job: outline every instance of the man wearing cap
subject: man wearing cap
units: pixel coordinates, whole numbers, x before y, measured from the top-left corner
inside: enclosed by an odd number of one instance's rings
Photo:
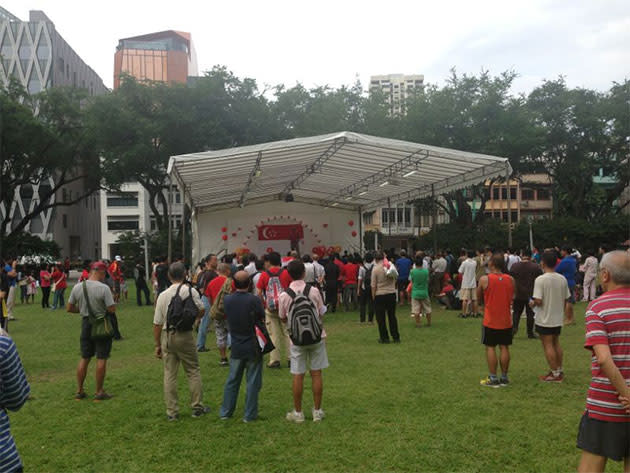
[[[112,339],[100,340],[92,340],[91,335],[92,327],[89,320],[90,309],[94,314],[115,313],[115,303],[110,289],[104,282],[108,268],[106,264],[100,261],[92,264],[89,279],[79,284],[75,285],[71,293],[68,304],[68,313],[80,313],[82,317],[82,327],[80,341],[81,358],[77,370],[77,378],[78,388],[74,399],[81,400],[87,397],[83,387],[90,361],[93,356],[97,357],[96,380],[96,389],[94,400],[99,401],[107,400],[111,398],[103,389],[106,372],[106,364],[111,352]],[[88,301],[84,296],[86,292]]]

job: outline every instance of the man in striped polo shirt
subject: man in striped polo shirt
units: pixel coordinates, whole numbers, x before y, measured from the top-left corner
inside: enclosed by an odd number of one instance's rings
[[[10,425],[7,410],[16,411],[20,409],[29,397],[30,390],[15,344],[5,331],[0,327],[0,447],[0,472],[20,472],[23,468],[14,440],[10,432]]]
[[[630,255],[622,251],[614,251],[604,254],[600,266],[600,281],[605,293],[589,305],[586,314],[586,338],[585,347],[593,352],[591,367],[592,378],[587,397],[586,410],[580,422],[577,445],[583,452],[578,472],[603,472],[608,458],[618,461],[625,460],[625,471],[630,471],[630,415],[627,410],[630,391],[628,384],[630,380]]]

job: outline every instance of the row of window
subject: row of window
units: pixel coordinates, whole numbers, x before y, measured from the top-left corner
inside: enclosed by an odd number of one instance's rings
[[[139,224],[140,218],[137,214],[130,216],[108,216],[107,223],[107,230],[111,232],[120,231],[137,231],[141,228]],[[182,223],[182,215],[173,215],[171,219],[173,229],[177,229],[181,227]],[[157,228],[157,223],[155,217],[150,217],[150,230],[154,232]]]
[[[524,188],[526,189],[521,189],[521,200],[551,200],[551,194],[549,189],[536,189],[538,190]],[[492,200],[507,200],[507,188],[503,187],[502,188],[492,187]],[[517,189],[513,186],[510,190],[510,199],[516,200],[517,196]]]
[[[107,207],[138,207],[139,201],[139,196],[138,192],[124,192],[120,193],[107,193]],[[181,193],[177,191],[177,187],[173,186],[172,194],[174,203],[181,204],[182,200]]]

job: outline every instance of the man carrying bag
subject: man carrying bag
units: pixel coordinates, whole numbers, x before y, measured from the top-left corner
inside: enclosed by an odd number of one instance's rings
[[[104,282],[106,276],[107,266],[102,262],[96,262],[91,265],[89,279],[73,287],[68,303],[68,313],[80,313],[82,317],[82,327],[80,341],[81,357],[77,370],[77,378],[78,388],[74,399],[81,400],[87,397],[83,387],[90,361],[93,356],[97,357],[96,380],[96,389],[94,401],[102,401],[110,399],[112,396],[105,392],[103,387],[106,373],[106,364],[111,352],[113,333],[113,328],[111,318],[115,311],[115,303],[110,289]]]

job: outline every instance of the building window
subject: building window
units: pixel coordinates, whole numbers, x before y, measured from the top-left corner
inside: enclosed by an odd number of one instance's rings
[[[532,189],[522,189],[521,192],[521,196],[522,200],[534,200],[534,190]]]
[[[538,189],[537,192],[537,200],[550,200],[551,197],[550,192],[548,189]]]
[[[68,228],[67,227],[67,214],[63,214],[62,217],[62,224],[64,229]]]
[[[111,193],[107,193],[107,207],[138,207],[138,192],[126,192],[117,194]]]
[[[363,223],[369,225],[373,224],[373,220],[374,212],[368,212],[363,214]]]
[[[499,188],[495,187],[492,190],[492,199],[495,200],[499,200]]]
[[[130,231],[139,230],[139,216],[135,215],[136,216],[108,216],[108,231]]]
[[[67,193],[67,191],[64,187],[62,190],[62,202],[65,203],[66,203],[68,198]]]
[[[406,208],[400,207],[398,208],[382,208],[382,218],[381,222],[383,226],[390,225],[395,225],[401,227],[411,227],[411,208]]]
[[[510,190],[510,199],[512,200],[516,200],[517,198],[517,190],[515,187],[511,187]]]

